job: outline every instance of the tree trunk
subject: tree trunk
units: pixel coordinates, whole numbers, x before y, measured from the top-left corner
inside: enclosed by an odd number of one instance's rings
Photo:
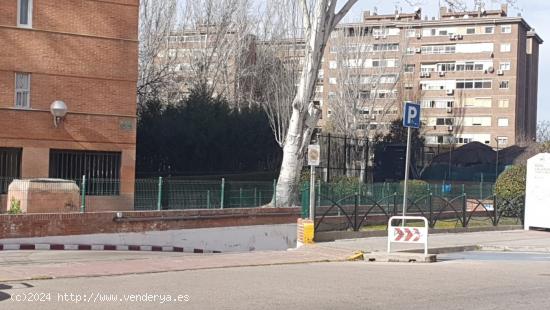
[[[303,19],[306,45],[304,59],[304,65],[297,92],[292,104],[292,114],[283,149],[283,160],[276,190],[276,202],[278,207],[298,206],[299,182],[304,160],[304,155],[311,138],[313,131],[316,126],[321,114],[320,109],[314,105],[311,99],[314,93],[315,86],[325,47],[331,32],[335,26],[358,0],[348,0],[336,15],[335,13],[336,1],[319,0],[314,4],[311,13],[308,9],[307,0],[300,0],[300,5],[304,11]]]
[[[298,109],[293,109],[293,111],[289,126],[289,131],[288,131],[283,150],[283,159],[276,189],[277,205],[280,206],[294,206],[299,204],[299,187],[300,173],[303,166],[304,154],[301,150],[303,125],[303,120]]]

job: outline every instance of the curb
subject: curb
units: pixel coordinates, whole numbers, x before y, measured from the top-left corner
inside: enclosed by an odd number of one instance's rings
[[[38,243],[34,244],[24,243],[19,244],[0,244],[0,251],[21,250],[62,250],[79,251],[77,250],[86,251],[142,251],[165,252],[196,253],[221,253],[221,251],[209,250],[194,248],[188,248],[169,246],[155,246],[133,245],[104,245],[92,244],[94,245],[86,244],[58,244]]]
[[[480,251],[495,252],[522,252],[543,253],[550,253],[550,247],[528,246],[508,246],[488,245],[480,245],[479,248]]]

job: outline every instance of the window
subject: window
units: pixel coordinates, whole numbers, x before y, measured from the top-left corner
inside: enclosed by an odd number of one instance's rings
[[[22,149],[18,148],[0,148],[0,194],[6,194],[9,186],[13,179],[17,179],[21,177],[21,159]]]
[[[497,121],[499,127],[508,127],[509,121],[508,123],[508,118],[499,118]]]
[[[509,89],[509,81],[505,80],[507,81],[500,81],[499,86],[500,89]]]
[[[16,73],[15,82],[15,107],[20,108],[30,108],[30,73]]]
[[[499,103],[498,104],[499,108],[508,108],[509,106],[509,100],[507,99],[499,99]]]
[[[509,71],[511,67],[511,63],[509,62],[501,62],[499,66],[499,69],[505,71]]]
[[[60,150],[50,149],[49,178],[58,178],[77,181],[79,185],[83,176],[86,175],[86,193],[90,195],[112,196],[119,195],[120,191],[120,176],[121,156],[121,152],[104,152],[88,151],[66,150]]]
[[[512,31],[512,26],[510,25],[502,25],[501,28],[501,32],[504,33],[511,33]]]
[[[474,28],[467,28],[466,31],[467,34],[474,34],[476,33],[476,29]]]
[[[457,80],[456,83],[456,88],[459,89],[491,89],[492,87],[492,81],[490,80],[471,80],[465,79],[467,80]]]
[[[22,27],[31,28],[32,26],[32,9],[33,5],[32,0],[18,0],[18,6],[17,25],[18,27]]]
[[[454,119],[452,118],[437,118],[436,121],[436,125],[442,126],[440,125],[452,126],[454,122]]]
[[[404,72],[408,72],[409,73],[414,72],[415,68],[415,64],[406,64],[405,63]]]
[[[335,85],[336,83],[337,85],[337,79],[332,77],[330,77],[329,80],[329,84]]]
[[[411,47],[407,47],[409,48],[406,48],[406,53],[407,55],[411,55],[415,54],[415,48]]]
[[[416,31],[414,30],[407,30],[406,32],[406,36],[409,37],[415,37],[416,35]]]
[[[485,27],[484,28],[484,33],[487,34],[493,34],[494,32],[494,26],[487,26]]]
[[[337,67],[337,62],[335,61],[330,61],[329,64],[329,69],[336,69]]]
[[[497,137],[498,144],[499,146],[503,145],[507,145],[508,143],[508,137],[504,137],[498,136],[500,137]]]
[[[511,52],[511,44],[509,43],[502,43],[500,46],[500,51],[503,52]]]

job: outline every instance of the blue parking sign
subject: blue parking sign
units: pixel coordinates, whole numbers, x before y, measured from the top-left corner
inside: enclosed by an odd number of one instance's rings
[[[420,104],[412,102],[405,102],[403,118],[403,126],[406,127],[419,128],[420,126]]]

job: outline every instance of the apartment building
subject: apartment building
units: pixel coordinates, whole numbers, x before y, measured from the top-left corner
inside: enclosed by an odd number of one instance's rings
[[[325,117],[322,126],[330,127],[345,121],[351,124],[347,128],[373,133],[385,131],[391,120],[401,117],[402,102],[406,100],[419,101],[422,106],[422,131],[428,145],[436,146],[464,144],[475,141],[502,148],[515,144],[525,139],[531,140],[536,136],[539,45],[544,42],[522,17],[508,17],[507,5],[503,5],[500,10],[481,10],[470,12],[452,12],[442,6],[439,19],[422,18],[421,11],[380,15],[366,11],[360,23],[340,24],[334,32],[326,48],[324,58],[324,100],[323,113]],[[340,115],[343,104],[353,115]]]
[[[105,210],[125,210],[133,208],[136,126],[136,97],[139,0],[83,1],[59,0],[2,0],[0,7],[0,42],[3,46],[0,52],[0,121],[3,125],[0,134],[0,194],[5,194],[11,180],[19,178],[56,178],[80,180],[84,174],[88,180],[87,192],[90,211]],[[5,207],[5,195],[0,195],[3,200],[0,206]]]
[[[200,25],[195,28],[175,31],[168,36],[168,44],[165,51],[161,52],[157,61],[161,66],[167,66],[168,70],[174,75],[173,84],[168,95],[170,99],[178,99],[183,95],[187,95],[192,86],[203,83],[210,86],[214,91],[214,95],[224,96],[237,103],[247,94],[249,83],[246,68],[254,62],[254,53],[256,42],[254,37],[231,29],[227,29],[226,25]]]

